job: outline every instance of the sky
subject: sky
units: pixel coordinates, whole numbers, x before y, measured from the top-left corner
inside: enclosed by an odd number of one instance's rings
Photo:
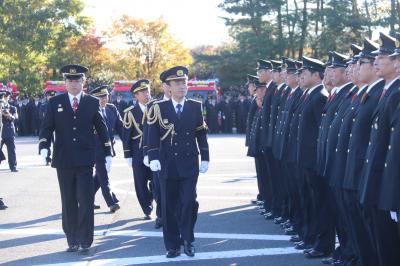
[[[225,13],[217,7],[221,0],[84,0],[86,4],[84,15],[91,17],[94,21],[95,26],[98,32],[104,31],[111,25],[112,21],[117,19],[125,14],[137,18],[141,18],[147,20],[153,20],[162,17],[168,23],[170,32],[176,39],[182,42],[187,47],[192,48],[202,45],[217,45],[229,40],[228,29],[225,25],[223,19],[219,18]]]

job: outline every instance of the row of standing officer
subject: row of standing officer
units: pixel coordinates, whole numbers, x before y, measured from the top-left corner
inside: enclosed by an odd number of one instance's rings
[[[335,52],[329,52],[329,61],[325,64],[315,58],[303,57],[301,62],[284,57],[283,62],[272,60],[258,60],[257,75],[248,75],[250,92],[256,92],[248,118],[247,135],[248,155],[255,158],[259,195],[253,202],[258,204],[265,219],[273,219],[276,224],[280,224],[298,249],[304,250],[305,258],[324,258],[323,263],[334,265],[400,265],[398,221],[399,203],[398,182],[399,166],[394,161],[399,152],[397,131],[400,90],[400,56],[400,49],[396,45],[396,39],[380,32],[380,45],[368,39],[363,39],[363,47],[351,44],[351,57]],[[336,235],[340,245],[335,247]]]

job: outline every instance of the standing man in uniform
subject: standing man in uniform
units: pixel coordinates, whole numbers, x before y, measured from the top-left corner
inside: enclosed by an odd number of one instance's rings
[[[119,201],[116,196],[111,190],[109,178],[107,169],[105,167],[106,154],[104,153],[103,144],[98,134],[95,134],[95,141],[96,145],[95,148],[96,156],[94,182],[94,193],[95,195],[100,187],[107,205],[112,213],[120,209]],[[121,117],[115,105],[108,103],[109,97],[109,89],[107,85],[103,85],[96,88],[90,92],[91,95],[98,98],[102,117],[106,123],[111,144],[111,151],[113,156],[115,156],[114,144],[115,145],[114,131],[117,132],[121,140],[123,139],[123,126]]]
[[[3,105],[3,98],[5,94],[5,91],[0,91],[0,110],[2,109]],[[3,200],[3,198],[0,198],[0,210],[4,210],[8,208],[4,203]],[[0,151],[0,162],[5,159],[5,157],[1,150]],[[2,131],[3,123],[2,124],[2,119],[0,119],[0,132]]]
[[[9,104],[10,95],[11,95],[10,91],[6,90],[3,97],[4,101],[2,111],[2,121],[3,127],[1,133],[1,138],[2,138],[0,146],[2,148],[5,143],[7,150],[7,155],[9,167],[12,172],[19,172],[16,168],[17,166],[16,154],[15,139],[16,134],[14,122],[18,117],[18,115],[16,107]]]
[[[85,67],[78,65],[66,65],[59,70],[64,76],[67,92],[50,99],[48,108],[40,132],[39,148],[41,156],[47,156],[46,152],[49,148],[54,131],[55,138],[52,167],[56,168],[60,188],[62,205],[62,218],[63,230],[67,237],[68,247],[67,252],[77,252],[80,246],[82,252],[88,252],[93,241],[94,225],[94,190],[93,168],[95,161],[95,129],[102,143],[106,158],[106,169],[111,168],[111,146],[105,122],[99,110],[99,101],[95,98],[82,92],[86,80],[85,73],[89,70]]]
[[[209,156],[207,137],[207,127],[204,122],[201,102],[186,99],[188,70],[186,67],[178,66],[165,71],[161,78],[171,91],[172,96],[170,100],[158,101],[154,103],[154,119],[148,119],[149,129],[148,153],[151,171],[160,171],[160,178],[162,201],[164,243],[167,250],[166,258],[173,258],[180,255],[180,246],[183,241],[185,254],[191,257],[195,255],[194,243],[194,227],[197,219],[198,207],[196,188],[199,172],[204,173],[208,170]],[[199,149],[201,156],[200,168],[198,159]]]
[[[153,209],[152,203],[153,199],[152,190],[152,173],[149,167],[146,166],[143,161],[144,157],[143,148],[143,123],[145,122],[146,110],[146,105],[149,101],[151,97],[150,90],[150,81],[144,79],[135,82],[131,88],[131,91],[136,99],[137,102],[135,106],[131,106],[124,110],[124,156],[127,160],[130,167],[133,167],[134,182],[136,194],[140,205],[145,216],[144,220],[151,220],[150,216]]]

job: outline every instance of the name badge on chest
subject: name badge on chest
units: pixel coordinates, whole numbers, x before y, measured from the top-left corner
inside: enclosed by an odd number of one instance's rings
[[[60,105],[59,103],[57,111],[60,112],[64,111],[63,110],[61,103]]]

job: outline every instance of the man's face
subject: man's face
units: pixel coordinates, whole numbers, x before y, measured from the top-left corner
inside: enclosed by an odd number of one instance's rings
[[[334,72],[333,68],[329,67],[327,67],[325,68],[324,77],[324,82],[326,85],[327,86],[331,85],[332,87],[333,85],[333,72]]]
[[[335,67],[333,73],[333,85],[337,87],[343,85],[346,81],[345,68],[341,67]]]
[[[147,104],[149,102],[150,98],[150,90],[148,89],[144,89],[146,90],[141,90],[135,93],[134,95],[138,102],[142,104],[143,105]]]
[[[284,83],[286,80],[287,75],[287,71],[286,70],[282,70],[280,73],[280,79],[281,83]]]
[[[258,99],[263,99],[265,95],[266,91],[266,87],[260,87],[256,89],[256,95]]]
[[[253,96],[255,92],[255,88],[256,90],[254,83],[249,83],[248,85],[248,89],[249,95]]]
[[[306,69],[302,71],[302,75],[303,83],[304,88],[308,88],[309,90],[312,86],[313,82],[313,73],[312,73],[307,69]]]
[[[377,75],[382,78],[386,79],[392,75],[395,71],[394,67],[393,66],[393,60],[387,55],[378,55],[375,61],[375,66]]]
[[[351,81],[352,79],[353,83],[357,84],[357,83],[361,82],[359,78],[359,76],[360,66],[358,62],[356,64],[352,64],[353,68],[352,66]]]
[[[272,74],[271,70],[265,69],[259,69],[261,70],[257,70],[257,74],[259,78],[259,80],[261,83],[265,83],[271,79]]]
[[[293,89],[297,87],[298,85],[298,75],[294,73],[288,73],[286,76],[286,77],[285,81],[287,85]]]
[[[171,96],[177,99],[181,99],[185,97],[187,93],[188,90],[187,85],[187,80],[185,79],[181,80],[171,80],[169,83],[169,87],[171,92]]]
[[[84,83],[84,79],[82,78],[80,78],[76,80],[66,79],[65,78],[65,82],[66,88],[67,90],[70,94],[75,95],[79,94],[83,89]]]
[[[280,76],[280,72],[276,71],[274,71],[273,74],[273,79],[275,83],[279,84],[281,83]]]
[[[304,83],[304,76],[303,71],[304,73],[303,69],[298,75],[298,79],[299,85],[301,88],[305,88]]]
[[[109,100],[108,99],[108,95],[103,95],[105,96],[100,96],[99,98],[99,102],[101,107],[105,107]]]
[[[396,56],[394,60],[394,67],[397,74],[398,75],[400,75],[400,56]]]
[[[171,97],[171,91],[169,85],[166,83],[162,83],[162,88],[165,96],[169,98]]]
[[[371,75],[372,75],[375,68],[373,62],[367,59],[363,58],[362,58],[358,61],[357,66],[358,64],[358,73],[355,72],[355,73],[358,77],[359,81],[366,84],[370,83]]]

